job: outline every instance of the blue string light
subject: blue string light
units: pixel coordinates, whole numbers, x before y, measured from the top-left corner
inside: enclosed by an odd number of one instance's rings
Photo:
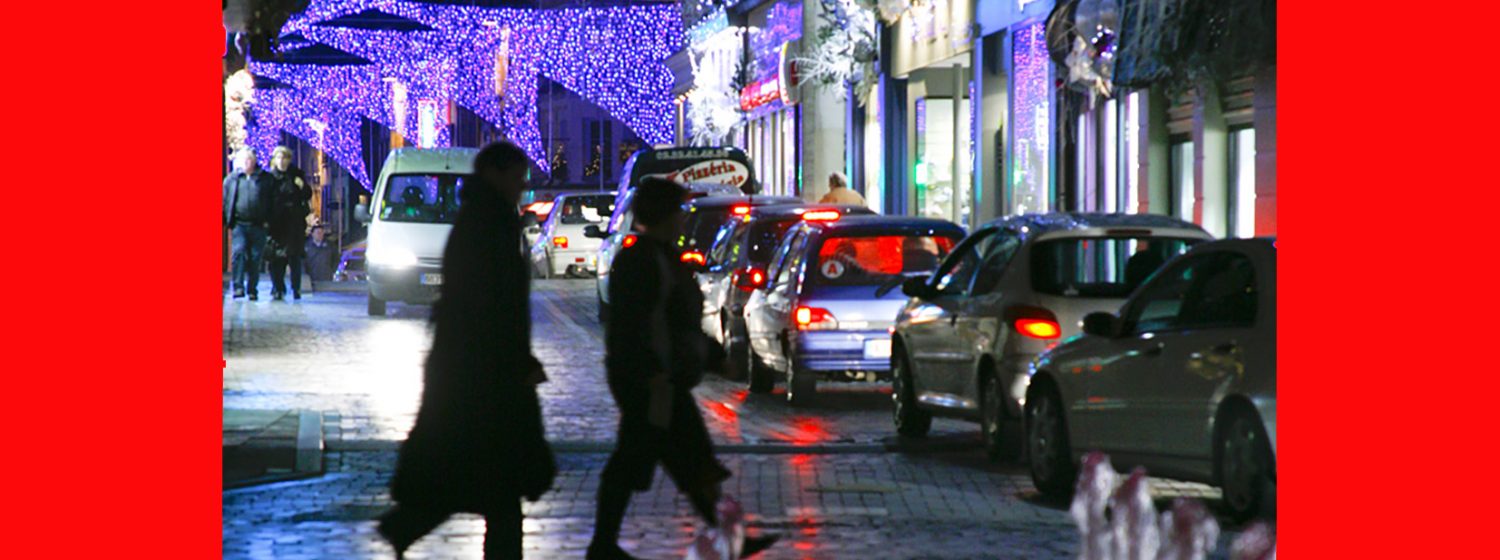
[[[306,140],[340,164],[365,186],[370,182],[361,155],[360,118],[367,118],[416,139],[419,131],[419,102],[437,102],[441,119],[446,117],[448,103],[462,106],[497,127],[526,152],[543,172],[551,171],[537,123],[537,77],[544,76],[603,109],[649,143],[671,142],[674,130],[672,92],[673,76],[663,61],[684,44],[680,8],[671,4],[542,10],[422,4],[398,0],[313,0],[305,11],[289,20],[282,30],[369,59],[373,64],[356,66],[323,66],[251,60],[250,72],[288,84],[293,88],[258,91],[248,128],[248,144],[268,154],[283,130]],[[318,25],[325,21],[371,9],[419,22],[433,31],[389,31]],[[497,56],[503,49],[509,53],[503,73],[504,98],[496,91]],[[432,145],[449,146],[447,127],[439,127]],[[405,111],[399,110],[396,89],[405,89]]]

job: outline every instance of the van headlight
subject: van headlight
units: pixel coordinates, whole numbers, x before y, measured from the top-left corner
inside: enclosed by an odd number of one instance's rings
[[[397,248],[385,248],[369,247],[366,252],[366,258],[369,263],[383,266],[398,267],[414,266],[417,262],[417,257],[410,251]]]

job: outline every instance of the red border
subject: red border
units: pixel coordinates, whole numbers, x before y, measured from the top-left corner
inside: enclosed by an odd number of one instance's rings
[[[4,265],[0,289],[5,295],[4,413],[7,435],[4,468],[6,522],[4,556],[13,558],[216,557],[220,554],[220,405],[221,401],[220,224],[214,222],[220,197],[221,54],[225,42],[220,5],[200,0],[143,3],[111,1],[13,2],[4,6],[3,75],[5,190],[13,204],[0,224]]]

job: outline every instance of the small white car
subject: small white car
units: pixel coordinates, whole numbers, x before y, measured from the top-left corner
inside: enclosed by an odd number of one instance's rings
[[[597,271],[597,254],[601,240],[584,235],[586,226],[602,224],[607,221],[613,212],[616,196],[614,192],[597,192],[593,193],[568,193],[557,196],[552,202],[552,207],[529,251],[534,274],[538,278],[593,276]]]
[[[1143,466],[1153,475],[1220,485],[1225,507],[1237,521],[1274,512],[1276,477],[1276,249],[1274,239],[1232,239],[1199,244],[1158,271],[1125,302],[1118,314],[1100,312],[1084,317],[1083,334],[1038,357],[1032,366],[1025,404],[1030,471],[1038,489],[1063,496],[1072,490],[1078,462],[1085,452],[1104,451],[1121,467]]]

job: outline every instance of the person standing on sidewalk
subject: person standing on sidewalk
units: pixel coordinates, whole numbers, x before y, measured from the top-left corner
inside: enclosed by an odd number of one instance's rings
[[[687,189],[667,179],[649,178],[640,182],[634,204],[635,222],[642,230],[635,244],[622,250],[611,265],[610,300],[614,305],[606,327],[606,378],[620,414],[616,447],[601,475],[594,536],[587,552],[587,560],[627,560],[634,558],[618,546],[619,533],[633,492],[648,490],[659,462],[700,515],[711,526],[717,526],[716,506],[721,494],[720,484],[732,475],[715,457],[712,441],[690,389],[702,379],[704,367],[715,359],[700,327],[703,299],[690,271],[681,264],[675,242],[683,227]],[[762,550],[776,540],[763,538],[745,544],[746,556]]]
[[[287,292],[286,275],[290,268],[290,285],[294,300],[300,300],[303,267],[304,247],[306,239],[307,217],[311,212],[310,206],[311,190],[301,170],[291,165],[292,153],[287,146],[278,146],[273,150],[269,172],[276,186],[274,207],[270,222],[269,260],[272,285],[272,299],[278,301],[283,300]]]
[[[424,388],[415,424],[401,448],[390,491],[396,506],[381,518],[378,530],[401,557],[410,545],[455,513],[478,513],[486,518],[484,559],[521,559],[521,497],[534,501],[549,489],[557,468],[544,432],[536,386],[546,380],[541,364],[533,355],[530,347],[529,264],[522,252],[522,235],[517,205],[527,179],[529,161],[523,150],[508,142],[487,145],[475,156],[474,173],[466,181],[460,194],[462,205],[444,251],[442,294],[433,311],[434,339],[425,367]]]
[[[260,170],[254,151],[246,146],[235,155],[240,169],[232,173],[223,182],[223,224],[232,230],[231,252],[232,256],[231,274],[234,299],[247,296],[252,301],[258,300],[259,275],[263,264],[262,255],[267,239],[267,232],[273,211],[275,185],[271,177]]]
[[[819,200],[819,204],[850,204],[864,206],[866,202],[862,195],[848,187],[848,180],[841,172],[832,172],[828,178],[829,191]]]

